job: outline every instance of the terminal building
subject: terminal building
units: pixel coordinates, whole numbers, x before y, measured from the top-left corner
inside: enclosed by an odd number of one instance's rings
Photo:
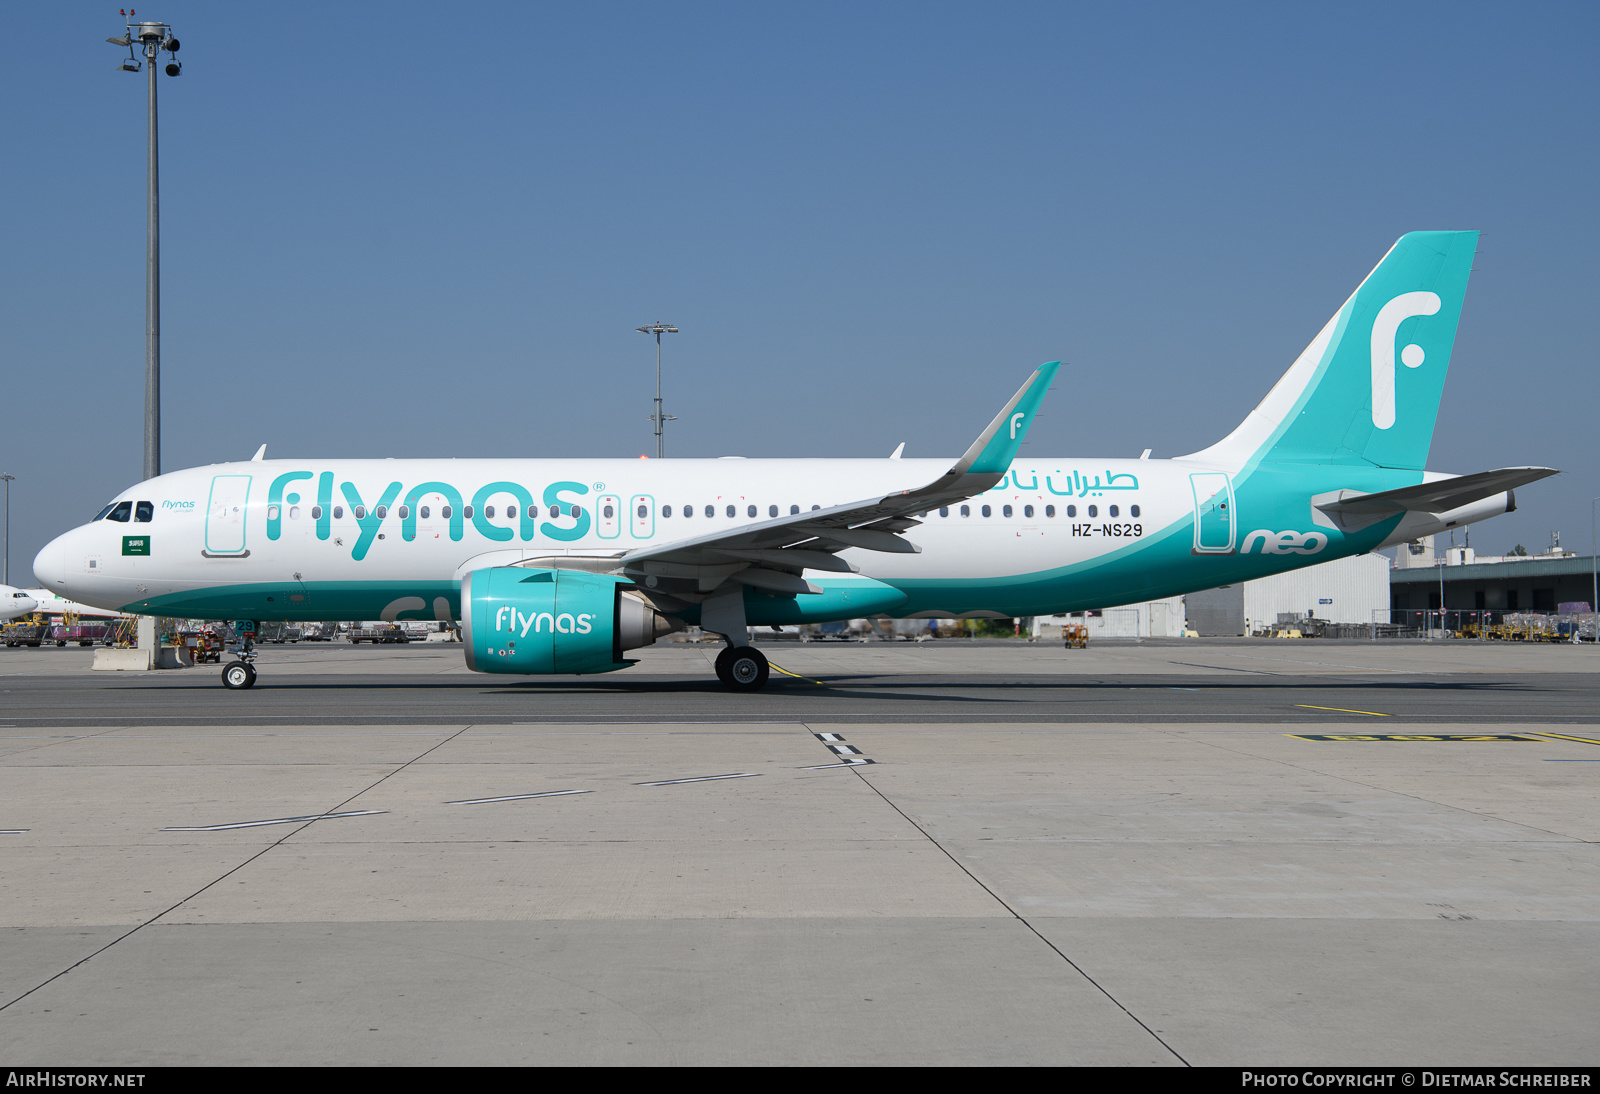
[[[1470,546],[1449,546],[1436,558],[1433,543],[1424,540],[1401,546],[1391,578],[1390,607],[1398,612],[1425,610],[1564,613],[1571,614],[1592,612],[1594,597],[1594,558],[1561,549],[1558,535],[1548,550],[1538,555],[1478,556]]]
[[[1580,614],[1594,611],[1594,559],[1561,549],[1558,542],[1538,555],[1478,556],[1470,546],[1447,546],[1437,555],[1433,537],[1401,545],[1394,560],[1380,554],[1353,556],[1273,576],[1157,601],[1064,616],[1037,617],[1033,633],[1048,634],[1045,628],[1074,623],[1087,624],[1089,638],[1260,635],[1303,624],[1329,635],[1328,625],[1423,625],[1413,615],[1441,609],[1466,612]]]

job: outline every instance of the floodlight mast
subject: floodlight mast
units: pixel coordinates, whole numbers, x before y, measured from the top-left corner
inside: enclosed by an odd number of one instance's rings
[[[637,328],[639,332],[655,335],[657,351],[656,362],[656,391],[654,403],[654,411],[649,420],[653,421],[657,447],[656,458],[664,458],[664,421],[669,420],[676,420],[676,416],[665,416],[662,412],[661,383],[661,336],[665,333],[678,333],[677,327],[659,322]]]
[[[147,197],[147,255],[145,407],[145,424],[143,450],[143,475],[146,480],[160,475],[160,278],[157,80],[157,58],[162,51],[175,55],[180,47],[168,24],[150,21],[134,22],[134,12],[129,10],[125,36],[106,40],[112,44],[129,48],[129,58],[120,65],[121,70],[136,72],[148,66]],[[174,55],[165,70],[169,76],[177,76],[182,70]],[[146,59],[142,67],[134,51],[141,51]]]

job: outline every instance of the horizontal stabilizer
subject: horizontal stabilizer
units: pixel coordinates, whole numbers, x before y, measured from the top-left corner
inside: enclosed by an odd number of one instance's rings
[[[1314,507],[1330,515],[1379,518],[1406,511],[1440,513],[1450,511],[1471,503],[1559,473],[1556,469],[1537,467],[1521,467],[1500,469],[1372,494],[1361,494],[1351,491],[1339,491],[1337,496],[1313,501]]]

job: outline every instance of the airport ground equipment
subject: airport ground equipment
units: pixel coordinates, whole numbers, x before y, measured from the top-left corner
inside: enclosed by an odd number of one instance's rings
[[[1086,624],[1076,623],[1062,626],[1062,635],[1065,648],[1071,649],[1076,648],[1080,649],[1088,647],[1088,629]]]
[[[398,624],[384,624],[382,625],[354,628],[349,631],[347,637],[352,644],[360,644],[366,642],[373,644],[406,644],[412,640],[404,627]]]

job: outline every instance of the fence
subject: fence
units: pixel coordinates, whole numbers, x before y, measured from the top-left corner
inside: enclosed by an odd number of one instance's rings
[[[1600,634],[1600,616],[1593,612],[1577,613],[1450,609],[1380,609],[1374,611],[1372,623],[1366,629],[1370,638],[1460,639],[1481,641],[1594,642]]]

